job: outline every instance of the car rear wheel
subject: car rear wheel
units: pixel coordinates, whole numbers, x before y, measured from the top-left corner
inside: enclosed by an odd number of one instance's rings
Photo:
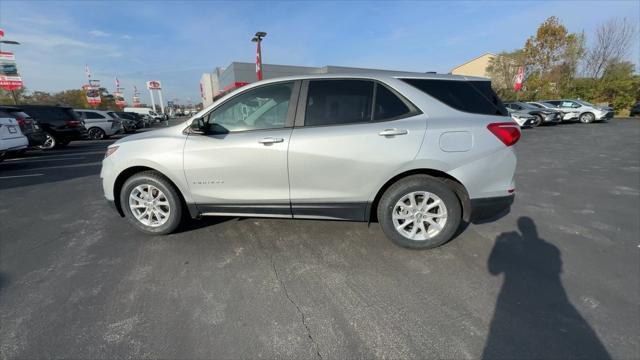
[[[447,242],[454,236],[461,222],[461,208],[459,200],[452,189],[445,182],[440,179],[426,175],[413,175],[400,180],[389,187],[381,197],[377,211],[378,219],[384,233],[391,241],[400,246],[409,248],[420,249],[434,248]]]
[[[579,119],[581,123],[592,123],[595,119],[595,118],[594,114],[587,112],[580,115]]]
[[[43,144],[39,146],[40,149],[47,150],[52,149],[57,146],[58,142],[55,137],[47,132],[45,132],[45,140]]]
[[[174,231],[179,225],[182,219],[182,204],[181,199],[177,191],[171,183],[162,175],[154,171],[146,171],[134,175],[127,180],[123,186],[120,196],[120,203],[127,219],[131,223],[138,229],[147,234],[158,235],[168,234]]]
[[[101,128],[95,127],[93,127],[88,130],[88,137],[93,140],[100,140],[105,138],[106,137],[106,133]]]

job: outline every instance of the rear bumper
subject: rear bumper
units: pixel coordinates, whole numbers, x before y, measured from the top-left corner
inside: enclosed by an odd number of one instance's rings
[[[470,199],[471,209],[471,221],[488,219],[509,211],[514,201],[516,195],[510,195],[506,196]]]

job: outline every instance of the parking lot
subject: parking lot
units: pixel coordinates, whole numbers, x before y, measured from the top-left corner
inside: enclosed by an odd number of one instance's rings
[[[394,246],[382,233],[378,224],[303,220],[214,218],[189,222],[180,233],[159,237],[141,235],[104,202],[99,175],[104,149],[114,140],[73,142],[66,148],[48,152],[31,152],[25,157],[0,163],[0,358],[453,358],[505,357],[556,358],[636,358],[640,352],[640,283],[638,279],[640,242],[640,119],[615,119],[608,123],[559,125],[525,130],[518,146],[517,197],[511,212],[495,222],[472,224],[452,242],[431,251],[413,251]]]

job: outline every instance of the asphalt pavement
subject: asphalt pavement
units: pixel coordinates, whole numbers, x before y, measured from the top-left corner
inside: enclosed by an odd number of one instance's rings
[[[98,173],[105,148],[114,140],[73,142],[67,148],[46,152],[30,152],[26,157],[0,162],[0,359],[25,358],[269,358],[324,359],[347,358],[638,358],[640,351],[640,120],[617,119],[605,124],[569,124],[525,130],[518,146],[517,195],[512,211],[496,221],[470,225],[459,237],[439,248],[422,252],[399,248],[386,239],[377,224],[308,220],[212,218],[190,222],[177,234],[154,237],[138,233],[104,201]]]

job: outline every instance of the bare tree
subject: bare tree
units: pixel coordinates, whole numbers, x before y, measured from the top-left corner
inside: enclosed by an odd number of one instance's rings
[[[600,78],[610,64],[619,62],[625,59],[629,53],[631,44],[635,34],[635,26],[625,18],[621,19],[617,18],[613,18],[600,26],[597,30],[595,43],[586,56],[585,65],[586,75],[595,78]]]

